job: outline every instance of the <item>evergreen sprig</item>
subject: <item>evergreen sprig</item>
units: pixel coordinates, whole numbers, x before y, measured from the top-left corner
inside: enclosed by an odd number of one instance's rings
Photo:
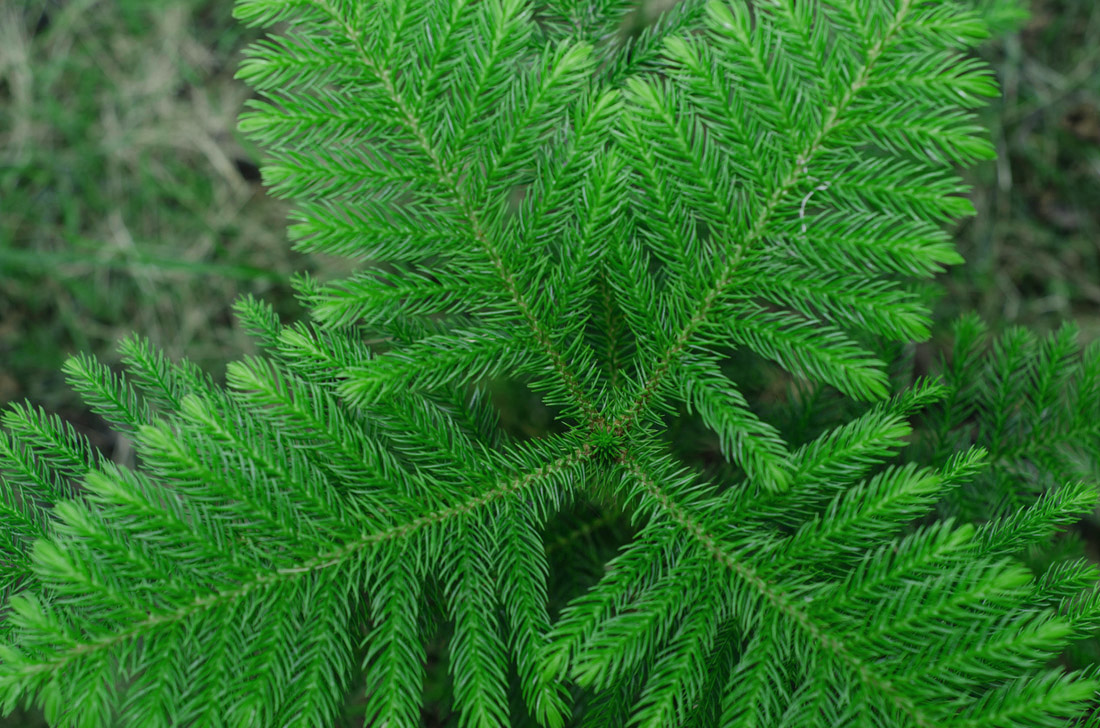
[[[932,323],[919,286],[959,258],[941,224],[972,211],[954,168],[994,154],[972,112],[998,90],[989,70],[966,52],[1011,15],[1000,0],[969,8],[939,0],[687,0],[646,27],[624,30],[634,3],[500,0],[237,0],[240,21],[279,29],[252,47],[239,76],[260,93],[240,127],[268,151],[264,182],[296,204],[290,233],[299,249],[349,257],[363,266],[343,280],[298,279],[312,321],[284,325],[263,302],[242,299],[237,312],[264,352],[228,365],[226,387],[135,337],[122,343],[126,375],[79,356],[65,370],[91,407],[132,441],[140,464],[131,468],[105,460],[65,424],[28,406],[9,410],[1,443],[5,565],[0,687],[4,710],[35,701],[55,726],[417,726],[442,653],[457,726],[1059,726],[1084,712],[1099,683],[1094,673],[1051,669],[1051,660],[1100,621],[1094,568],[1073,560],[1032,575],[1018,555],[1095,506],[1096,486],[1058,458],[1096,434],[1095,351],[1068,395],[1066,373],[1077,366],[1071,331],[1038,346],[1025,332],[1009,334],[984,366],[975,321],[963,322],[949,376],[901,390],[892,384],[882,343],[926,339]],[[828,389],[859,404],[853,416],[796,438],[762,406],[748,375],[727,365],[735,352],[796,385]],[[491,387],[522,381],[557,417],[554,430],[522,438],[501,425]],[[715,436],[726,467],[714,470],[684,457],[669,433],[695,416]],[[934,412],[925,457],[901,458],[919,411]],[[972,484],[992,478],[1004,507],[975,515]],[[957,434],[969,417],[979,418],[976,438]]]

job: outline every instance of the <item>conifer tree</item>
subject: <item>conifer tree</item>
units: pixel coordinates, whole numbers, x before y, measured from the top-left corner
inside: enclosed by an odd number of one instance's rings
[[[136,445],[135,468],[109,462],[65,423],[27,404],[8,409],[0,442],[5,559],[0,674],[4,710],[33,701],[55,726],[420,726],[428,688],[444,690],[455,726],[723,726],[1062,726],[1084,716],[1097,688],[1096,672],[1055,669],[1051,660],[1097,625],[1096,568],[1076,560],[1033,574],[1019,556],[1096,505],[1096,484],[1052,468],[1041,489],[992,510],[975,507],[973,486],[991,473],[1007,493],[1019,482],[1002,449],[959,435],[960,417],[979,417],[993,435],[1039,431],[1071,381],[1094,408],[1095,354],[1082,364],[1067,333],[1035,357],[1028,407],[1009,408],[1022,384],[957,355],[958,375],[900,385],[889,376],[889,343],[926,339],[932,323],[920,289],[945,266],[961,262],[943,224],[973,212],[955,168],[994,155],[973,112],[998,91],[988,68],[967,53],[1007,16],[1005,3],[920,0],[684,0],[639,33],[619,32],[634,3],[623,0],[237,0],[238,19],[275,30],[252,47],[239,76],[260,93],[240,127],[266,150],[265,184],[295,204],[290,234],[299,250],[345,256],[360,266],[342,280],[297,279],[310,320],[282,323],[265,303],[246,297],[236,310],[264,351],[228,365],[226,386],[135,336],[123,342],[124,373],[80,355],[65,365],[70,382],[96,411]],[[555,417],[554,427],[527,436],[503,428],[493,386],[523,384]],[[811,396],[770,406],[754,384],[762,375],[846,404],[831,423]],[[702,463],[675,433],[706,431],[723,461]],[[1032,345],[1007,337],[1001,362]],[[924,449],[908,446],[923,411]],[[960,352],[979,334],[963,322]]]

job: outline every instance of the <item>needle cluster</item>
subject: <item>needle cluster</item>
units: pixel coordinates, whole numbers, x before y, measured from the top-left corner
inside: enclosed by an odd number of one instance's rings
[[[932,322],[922,290],[945,266],[961,262],[943,225],[973,211],[955,169],[994,154],[973,111],[998,90],[987,66],[969,54],[998,14],[942,0],[684,0],[638,34],[619,32],[635,3],[624,0],[237,0],[238,19],[275,30],[251,48],[239,76],[259,93],[240,128],[266,150],[265,184],[295,204],[290,234],[299,249],[357,260],[357,271],[339,280],[298,279],[310,320],[286,325],[253,298],[237,306],[264,353],[229,364],[225,387],[135,337],[123,343],[125,374],[76,356],[66,372],[92,407],[135,444],[136,467],[109,462],[62,422],[26,405],[9,409],[0,441],[3,605],[0,633],[0,704],[38,703],[55,726],[420,726],[429,692],[446,694],[453,725],[469,727],[1062,726],[1085,711],[1098,679],[1049,667],[1062,650],[1097,624],[1096,568],[1073,561],[1033,575],[1018,556],[1096,505],[1095,485],[1014,467],[1029,440],[1086,442],[1098,420],[1068,402],[1098,406],[1096,352],[1082,364],[1069,334],[1043,345],[1016,333],[999,344],[997,363],[981,366],[977,323],[963,323],[955,370],[902,387],[891,374],[890,345],[927,339]],[[554,429],[523,439],[502,428],[488,385],[522,381],[557,417]],[[722,462],[702,462],[675,432],[706,432]],[[760,373],[794,390],[824,393],[775,401],[760,394]],[[821,422],[814,401],[848,401],[840,421]],[[990,477],[1006,500],[974,506]],[[919,420],[924,450],[910,447]]]

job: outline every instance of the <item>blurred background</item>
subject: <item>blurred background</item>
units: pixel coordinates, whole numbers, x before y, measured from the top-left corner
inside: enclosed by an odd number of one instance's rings
[[[1031,16],[1019,32],[991,41],[981,53],[991,62],[1002,85],[1003,96],[983,114],[998,150],[998,160],[977,167],[968,176],[978,214],[957,230],[958,247],[968,262],[946,276],[948,294],[939,313],[948,316],[974,309],[996,329],[1019,323],[1044,332],[1071,318],[1082,328],[1082,344],[1100,337],[1100,4],[1092,0],[1025,0]]]
[[[234,299],[248,292],[272,303],[286,317],[300,314],[288,282],[291,272],[326,266],[326,261],[294,255],[285,239],[285,203],[266,197],[259,181],[259,154],[236,132],[236,119],[251,91],[233,78],[243,47],[257,35],[232,21],[230,0],[0,0],[0,402],[27,399],[63,416],[109,454],[120,445],[69,390],[58,370],[68,354],[88,350],[110,364],[116,362],[115,343],[132,331],[150,339],[173,357],[186,356],[221,378],[225,363],[252,349],[229,312]],[[1094,0],[1031,0],[1031,19],[1018,31],[982,49],[1002,80],[1004,96],[984,113],[1000,158],[968,173],[979,215],[957,227],[958,244],[968,262],[947,274],[937,314],[945,323],[964,310],[977,310],[994,330],[1021,323],[1045,333],[1071,318],[1081,326],[1082,344],[1100,337],[1100,4]],[[37,725],[33,717],[18,714],[4,725]]]
[[[91,351],[110,363],[116,361],[115,343],[130,331],[146,336],[174,357],[187,356],[215,373],[250,345],[233,322],[229,306],[242,293],[253,292],[292,316],[296,307],[286,280],[291,272],[316,264],[291,253],[285,239],[285,205],[265,196],[259,181],[258,156],[236,132],[236,119],[251,91],[233,78],[243,46],[253,37],[230,18],[232,3],[221,0],[6,0],[0,3],[0,402],[26,398],[73,420],[104,446],[97,427],[64,383],[58,368],[73,351]]]

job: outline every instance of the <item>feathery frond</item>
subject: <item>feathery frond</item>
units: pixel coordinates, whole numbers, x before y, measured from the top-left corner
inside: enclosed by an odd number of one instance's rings
[[[268,152],[263,175],[272,193],[295,201],[290,236],[300,250],[344,256],[358,265],[345,279],[296,281],[311,320],[284,325],[267,305],[247,297],[236,310],[264,352],[228,364],[225,386],[135,337],[122,342],[123,372],[78,355],[64,371],[89,404],[135,445],[136,466],[110,463],[65,424],[26,405],[8,410],[0,443],[1,594],[0,695],[5,710],[32,700],[56,726],[336,726],[356,715],[368,725],[418,726],[425,693],[447,690],[456,726],[504,726],[1055,726],[1082,714],[1100,684],[1096,672],[1052,669],[1051,660],[1100,624],[1095,567],[1065,559],[1033,574],[1018,556],[1094,507],[1097,480],[1084,454],[1095,454],[1100,349],[1079,356],[1069,329],[1043,342],[1014,330],[987,349],[977,320],[964,320],[942,380],[894,387],[883,343],[927,339],[932,324],[919,286],[959,258],[941,224],[972,212],[955,168],[993,155],[973,111],[998,90],[987,67],[966,53],[1011,16],[1004,0],[967,7],[939,0],[686,0],[656,17],[631,16],[632,3],[504,0],[237,0],[241,22],[276,29],[247,53],[239,77],[259,92],[240,128]],[[851,417],[791,432],[730,354],[787,384],[850,402]],[[493,393],[522,384],[555,419],[553,426],[507,435]],[[670,434],[688,420],[713,434],[722,468],[682,455]],[[809,404],[791,400],[792,417],[811,418]]]

